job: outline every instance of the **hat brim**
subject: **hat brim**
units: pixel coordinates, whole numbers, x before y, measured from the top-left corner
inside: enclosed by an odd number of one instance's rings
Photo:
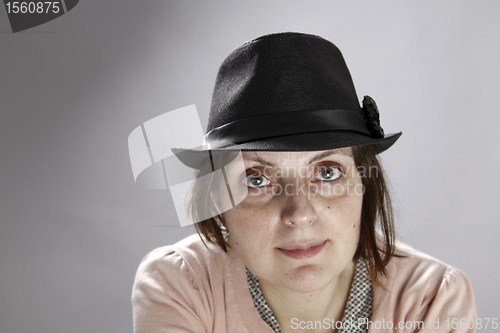
[[[274,151],[278,152],[287,151],[313,151],[328,150],[353,146],[366,145],[372,145],[378,154],[390,148],[399,138],[402,134],[402,132],[385,135],[383,138],[375,139],[361,133],[348,131],[326,131],[322,132],[306,133],[262,139],[243,143],[222,148],[212,149],[212,151]],[[172,148],[171,150],[183,164],[195,169],[200,169],[203,165],[208,156],[207,150],[197,149]]]

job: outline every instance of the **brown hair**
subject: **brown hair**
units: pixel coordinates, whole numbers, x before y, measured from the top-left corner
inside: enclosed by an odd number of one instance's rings
[[[361,215],[361,224],[360,237],[357,250],[354,256],[355,260],[362,258],[366,260],[368,264],[368,269],[373,282],[376,282],[379,274],[383,275],[387,274],[386,267],[391,258],[395,255],[395,242],[394,221],[392,205],[388,188],[385,179],[383,171],[374,147],[370,145],[352,147],[354,161],[357,168],[365,171],[362,180],[364,191]],[[377,220],[379,223],[381,233],[377,233],[376,228]],[[374,173],[370,172],[373,170],[377,171]]]
[[[386,275],[386,267],[391,258],[395,255],[395,238],[392,206],[389,193],[382,169],[375,150],[371,145],[351,147],[355,164],[358,170],[364,170],[362,181],[364,189],[361,217],[360,239],[353,260],[363,259],[367,262],[369,272],[373,282],[375,283],[379,274]],[[229,245],[227,241],[227,230],[223,225],[222,220],[212,200],[207,200],[211,190],[221,180],[213,172],[214,176],[198,178],[192,189],[190,205],[189,209],[195,221],[200,220],[199,216],[214,216],[194,224],[201,239],[217,245],[227,252]],[[198,172],[198,177],[211,173],[211,164],[207,163],[206,167]],[[377,220],[379,222],[380,232],[376,231]]]

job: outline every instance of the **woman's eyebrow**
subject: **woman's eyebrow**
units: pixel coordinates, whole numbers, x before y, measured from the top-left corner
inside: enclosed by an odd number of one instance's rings
[[[326,157],[333,155],[343,155],[352,157],[352,155],[348,153],[343,150],[337,149],[333,150],[332,152],[332,150],[321,153],[317,155],[310,159],[307,165],[309,165]],[[272,167],[277,167],[277,165],[262,158],[262,157],[257,156],[255,157],[245,158],[245,160],[250,161],[252,161],[260,163],[260,164]]]
[[[277,165],[268,161],[257,156],[258,157],[253,157],[246,159],[249,161],[254,161],[267,166],[273,167],[277,167]]]
[[[353,156],[343,150],[338,150],[336,149],[332,151],[327,151],[319,154],[315,156],[311,159],[309,160],[308,165],[309,165],[326,157],[333,155],[343,155],[352,157]]]

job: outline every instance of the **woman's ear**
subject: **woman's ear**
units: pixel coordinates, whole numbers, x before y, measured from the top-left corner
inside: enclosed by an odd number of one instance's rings
[[[227,225],[225,219],[224,220],[224,215],[222,214],[218,215],[220,216],[220,219],[223,226],[227,229]]]
[[[216,209],[218,214],[221,215],[221,211],[219,198],[215,191],[211,190],[210,193],[210,198],[212,201]]]
[[[222,224],[227,230],[227,226],[225,221],[223,211],[222,213],[219,197],[214,190],[210,191],[210,195],[212,202],[213,202],[221,221]]]
[[[229,208],[224,209],[225,206],[228,206],[222,204],[219,196],[217,192],[212,190],[211,192],[210,190],[210,197],[216,210],[217,214],[218,215],[222,218],[220,219],[223,220],[223,212],[224,212]]]

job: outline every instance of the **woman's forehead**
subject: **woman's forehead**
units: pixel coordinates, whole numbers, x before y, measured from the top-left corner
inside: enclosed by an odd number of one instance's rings
[[[352,147],[346,147],[331,150],[313,151],[276,152],[270,151],[242,151],[242,157],[247,162],[255,162],[270,166],[289,165],[294,164],[303,165],[307,165],[329,157],[348,157],[352,158]]]

